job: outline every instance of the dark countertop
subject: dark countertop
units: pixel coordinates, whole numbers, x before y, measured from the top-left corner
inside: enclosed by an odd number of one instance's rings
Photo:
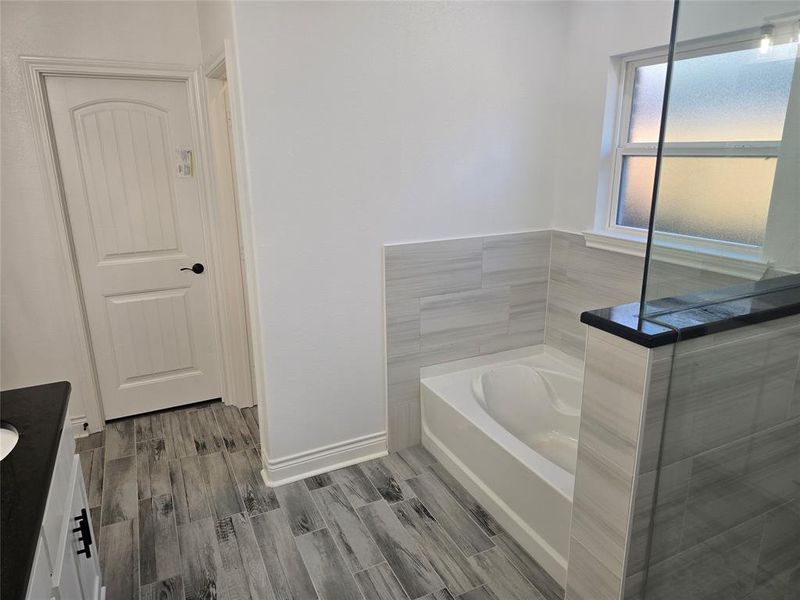
[[[0,596],[5,600],[23,600],[26,594],[57,454],[58,446],[65,420],[71,387],[67,381],[0,392],[0,421],[13,425],[19,433],[18,443],[8,456],[0,462],[0,532]]]
[[[649,302],[646,307],[647,316],[641,318],[639,302],[584,312],[581,316],[581,322],[649,348],[657,347],[688,339],[790,316],[800,314],[800,275],[791,275]]]

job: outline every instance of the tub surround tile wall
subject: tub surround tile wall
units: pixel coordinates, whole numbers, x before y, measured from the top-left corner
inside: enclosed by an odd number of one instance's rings
[[[420,440],[419,368],[429,365],[543,343],[547,300],[551,231],[538,231],[503,235],[385,246],[385,282],[389,432],[390,450],[419,444]]]
[[[781,600],[800,596],[800,492],[796,482],[800,466],[800,317],[796,316],[678,343],[676,347],[668,411],[648,406],[637,487],[626,583],[626,598],[640,598],[648,545],[650,567],[647,577],[647,598],[670,598],[680,591],[694,590],[691,598],[762,599]],[[662,469],[656,482],[657,451],[664,430]],[[651,519],[656,522],[651,540],[648,535]]]
[[[647,349],[591,327],[587,334],[583,398],[569,552],[566,593],[566,600],[619,600],[623,591],[629,535],[634,507],[635,483],[645,407],[651,404],[663,406],[666,387],[661,380],[670,373],[666,366],[671,360],[671,348]]]
[[[643,258],[587,247],[581,234],[553,231],[552,238],[548,301],[547,305],[545,342],[572,356],[583,359],[585,350],[586,328],[580,321],[580,314],[584,311],[636,301],[640,295],[644,262]]]

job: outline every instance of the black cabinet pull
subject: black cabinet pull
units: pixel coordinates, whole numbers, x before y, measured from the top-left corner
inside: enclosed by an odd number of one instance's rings
[[[191,271],[196,274],[200,274],[204,272],[204,265],[200,263],[195,263],[191,268],[187,267],[181,268],[178,270],[183,271]]]
[[[80,533],[78,541],[83,543],[83,548],[78,550],[76,554],[85,554],[87,558],[91,558],[91,548],[92,542],[91,531],[89,523],[89,518],[86,509],[83,508],[80,515],[74,518],[79,527],[72,529],[73,533]]]

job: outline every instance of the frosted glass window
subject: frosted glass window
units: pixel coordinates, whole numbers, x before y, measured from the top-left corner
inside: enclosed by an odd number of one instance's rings
[[[772,48],[768,55],[762,55],[758,48],[754,48],[676,61],[674,68],[670,95],[665,142],[746,141],[781,140],[797,52],[797,44],[782,44]]]
[[[685,54],[674,62],[669,100],[655,229],[662,232],[763,247],[773,182],[795,73],[799,46],[785,37],[765,52],[759,48],[758,41]],[[646,229],[649,223],[656,161],[654,148],[660,132],[667,64],[649,58],[628,62],[625,85],[627,105],[622,113],[629,116],[620,133],[616,167],[616,226]]]
[[[658,200],[656,231],[757,246],[763,245],[765,229],[777,160],[773,158],[755,157],[671,157],[663,157]],[[631,156],[625,158],[622,169],[617,220],[620,225],[643,228],[648,227],[656,158],[652,156]]]
[[[659,137],[667,64],[662,63],[635,68],[630,128],[628,138],[630,142],[641,143],[657,143]]]
[[[665,142],[703,142],[772,141],[781,139],[797,52],[797,44],[788,43],[774,46],[767,55],[762,55],[757,48],[700,56],[676,61],[674,65]],[[666,63],[636,67],[635,71],[628,141],[636,143],[654,143],[658,141],[666,73]]]
[[[623,160],[620,182],[620,188],[617,217],[617,225],[646,229],[648,227],[653,190],[656,161],[656,156],[626,156]]]

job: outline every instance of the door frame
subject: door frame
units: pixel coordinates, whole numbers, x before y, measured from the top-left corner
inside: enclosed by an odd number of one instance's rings
[[[259,291],[255,255],[255,233],[253,229],[253,207],[250,191],[245,140],[245,130],[236,50],[232,40],[225,39],[221,50],[206,63],[203,68],[206,79],[226,78],[231,119],[231,145],[230,150],[234,164],[233,176],[239,215],[239,235],[242,253],[244,287],[249,334],[249,353],[252,381],[253,405],[257,406],[262,450],[262,461],[266,461],[266,451],[268,447],[268,397],[265,385],[267,380],[263,352],[262,328],[259,305]],[[206,98],[206,115],[208,107]]]
[[[29,110],[47,194],[53,209],[59,245],[67,273],[67,297],[73,317],[80,325],[76,343],[82,375],[89,384],[84,401],[86,416],[72,415],[72,427],[78,432],[84,421],[91,432],[100,431],[105,425],[104,411],[86,310],[69,219],[47,99],[45,77],[51,76],[96,77],[151,81],[169,81],[183,83],[186,89],[192,130],[197,146],[194,158],[197,168],[204,241],[212,262],[215,266],[219,239],[214,223],[215,205],[211,174],[209,133],[200,74],[195,68],[181,65],[102,60],[22,56],[21,60]],[[221,309],[220,295],[225,292],[219,284],[218,268],[213,268],[210,274],[212,329],[219,352],[223,401],[240,406],[255,405],[255,398],[229,398],[227,373],[235,372],[231,367],[232,361],[243,360],[250,364],[250,349],[246,340],[227,339],[226,315]]]

